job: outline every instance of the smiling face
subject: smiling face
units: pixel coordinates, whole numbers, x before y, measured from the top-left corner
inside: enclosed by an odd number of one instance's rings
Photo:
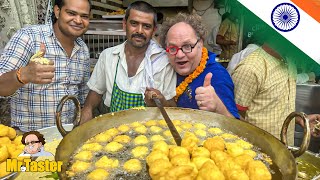
[[[131,9],[130,12],[128,19],[123,21],[123,27],[126,32],[127,38],[127,43],[132,46],[136,48],[143,48],[147,46],[155,31],[154,20],[154,15],[151,13],[147,13],[133,9]]]
[[[60,35],[64,38],[72,38],[74,39],[78,37],[83,35],[88,29],[89,25],[90,7],[88,0],[65,0],[65,2],[64,6],[60,9],[57,5],[54,7],[54,11],[55,15],[57,18],[57,22],[54,24],[56,33]]]
[[[176,46],[180,48],[185,45],[189,45],[194,46],[195,44],[197,45],[192,49],[192,52],[186,53],[185,53],[181,51],[183,50],[179,49],[176,55],[172,55],[168,53],[167,54],[169,58],[171,64],[174,68],[177,73],[183,76],[186,76],[192,73],[196,68],[199,64],[201,59],[203,43],[201,39],[197,44],[196,43],[197,41],[199,39],[196,34],[192,27],[190,25],[183,22],[181,22],[172,26],[169,30],[167,34],[166,46]]]
[[[38,152],[39,152],[40,148],[42,147],[42,143],[39,140],[37,136],[33,134],[28,134],[30,135],[26,136],[25,141],[25,150],[24,148],[25,152],[26,152],[30,154],[34,154]]]

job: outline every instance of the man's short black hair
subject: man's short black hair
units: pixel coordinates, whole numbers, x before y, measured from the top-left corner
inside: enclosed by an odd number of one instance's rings
[[[127,21],[129,17],[130,13],[130,10],[133,9],[144,12],[145,13],[152,13],[154,17],[153,23],[154,21],[154,26],[156,26],[157,22],[157,13],[153,6],[152,7],[149,3],[142,1],[136,1],[132,3],[131,3],[126,10],[125,16],[125,20]]]
[[[65,1],[67,0],[55,0],[55,3],[53,7],[56,5],[60,8],[58,9],[63,9],[61,8],[65,5]],[[52,18],[51,16],[53,24],[57,21],[57,19],[54,13],[54,10],[52,13]],[[90,6],[90,10],[91,12],[92,5],[91,0],[88,0]]]

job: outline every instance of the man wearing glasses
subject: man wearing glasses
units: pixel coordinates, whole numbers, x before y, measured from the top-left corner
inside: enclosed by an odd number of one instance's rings
[[[45,139],[42,134],[41,134],[37,131],[29,131],[31,132],[24,133],[21,141],[25,146],[24,150],[19,156],[19,157],[24,156],[38,157],[41,156],[53,156],[51,153],[44,150]]]
[[[225,68],[215,61],[215,54],[207,51],[203,44],[206,33],[204,26],[201,22],[201,17],[196,14],[187,14],[179,13],[179,14],[163,23],[160,35],[160,43],[165,48],[171,64],[174,68],[178,75],[177,79],[176,98],[177,106],[182,107],[205,110],[218,113],[230,117],[240,118],[239,117],[234,98],[234,86],[231,78]]]

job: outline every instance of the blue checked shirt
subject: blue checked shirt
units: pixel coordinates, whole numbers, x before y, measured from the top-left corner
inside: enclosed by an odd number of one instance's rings
[[[32,55],[36,53],[40,48],[40,44],[43,42],[47,48],[44,57],[54,61],[55,70],[54,79],[50,84],[38,84],[28,83],[16,91],[11,100],[11,126],[17,126],[24,131],[28,131],[38,129],[55,125],[55,114],[57,106],[64,95],[73,95],[77,96],[82,106],[89,90],[86,84],[90,75],[89,49],[81,38],[76,38],[71,57],[69,58],[55,35],[51,24],[45,25],[36,25],[21,29],[13,36],[6,46],[3,53],[0,58],[0,76],[3,74],[27,65]],[[72,123],[75,107],[71,101],[67,101],[64,105],[61,117],[63,123]]]

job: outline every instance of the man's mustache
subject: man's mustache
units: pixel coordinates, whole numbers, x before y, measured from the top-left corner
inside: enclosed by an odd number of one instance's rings
[[[132,34],[132,36],[130,37],[135,38],[135,37],[138,38],[146,39],[146,37],[144,35],[140,34]]]

